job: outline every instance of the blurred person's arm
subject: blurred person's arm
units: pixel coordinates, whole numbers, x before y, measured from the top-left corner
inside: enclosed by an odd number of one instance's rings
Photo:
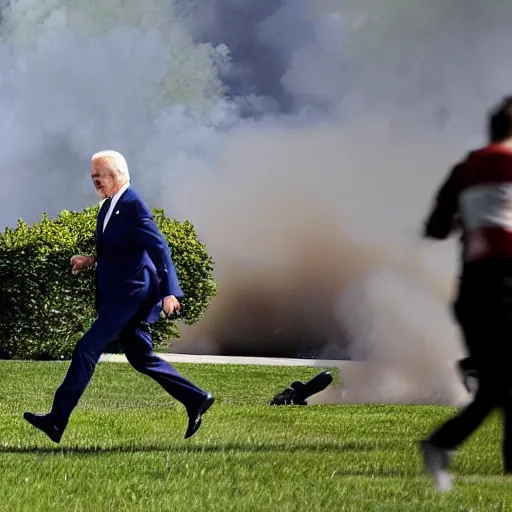
[[[455,176],[458,166],[452,170],[448,177],[441,186],[438,191],[435,198],[434,204],[424,224],[423,236],[430,239],[443,240],[447,238],[461,227],[457,209],[458,191],[455,181]]]

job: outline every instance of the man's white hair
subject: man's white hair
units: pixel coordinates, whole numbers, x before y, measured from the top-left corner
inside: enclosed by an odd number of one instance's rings
[[[113,160],[115,166],[121,175],[128,181],[130,181],[130,177],[127,163],[123,155],[117,151],[111,150],[103,150],[96,153],[92,156],[92,161],[102,158],[108,158]]]

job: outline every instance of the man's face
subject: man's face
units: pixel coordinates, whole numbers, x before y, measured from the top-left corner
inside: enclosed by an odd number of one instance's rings
[[[100,158],[93,161],[91,175],[95,188],[100,198],[103,199],[107,197],[111,197],[119,190],[119,181],[118,183],[119,176],[116,171],[113,163],[110,158]]]

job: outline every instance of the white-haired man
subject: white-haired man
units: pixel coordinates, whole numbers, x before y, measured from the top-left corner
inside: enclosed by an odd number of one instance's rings
[[[68,371],[56,394],[50,414],[38,415],[28,412],[23,415],[27,421],[44,432],[56,443],[60,441],[72,412],[90,381],[99,358],[112,342],[120,343],[128,360],[136,370],[153,378],[172,396],[185,406],[189,420],[185,438],[192,436],[200,426],[202,417],[214,401],[212,394],[203,391],[183,377],[170,365],[154,354],[149,326],[158,319],[162,308],[169,316],[180,309],[178,298],[183,296],[166,240],[159,230],[147,205],[130,185],[130,178],[126,161],[120,153],[108,150],[95,153],[92,158],[92,178],[96,191],[103,201],[98,215],[96,229],[96,256],[74,256],[71,260],[72,272],[76,273],[88,267],[96,266],[96,305],[97,319],[76,345]]]

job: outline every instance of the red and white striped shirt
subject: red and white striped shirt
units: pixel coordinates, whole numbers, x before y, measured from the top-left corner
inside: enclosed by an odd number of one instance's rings
[[[451,232],[457,217],[463,232],[463,258],[466,263],[487,259],[497,259],[512,258],[512,147],[501,143],[492,143],[484,148],[471,152],[464,161],[455,166],[438,193],[435,207],[427,223],[427,235],[436,238],[446,238]]]

